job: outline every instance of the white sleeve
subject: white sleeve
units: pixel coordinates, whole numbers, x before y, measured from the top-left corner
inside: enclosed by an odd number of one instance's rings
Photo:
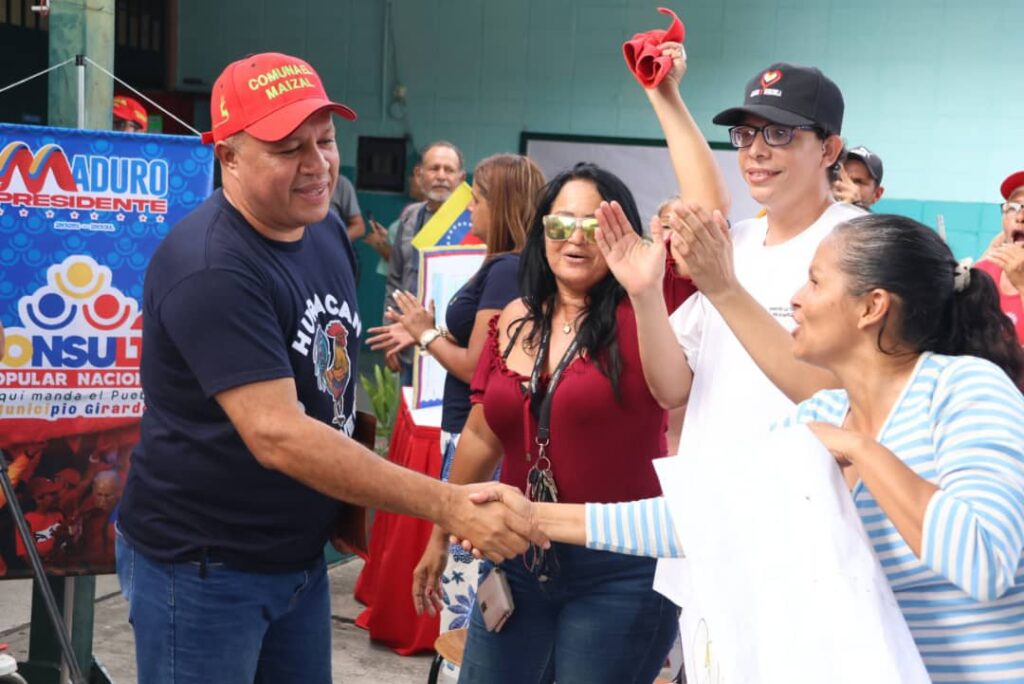
[[[698,355],[703,334],[707,303],[706,299],[701,293],[696,293],[685,301],[670,317],[670,324],[691,368],[696,369]]]

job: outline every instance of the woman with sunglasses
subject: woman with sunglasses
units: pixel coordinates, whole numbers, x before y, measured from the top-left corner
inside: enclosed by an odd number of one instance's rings
[[[485,480],[501,463],[501,481],[543,501],[623,501],[657,495],[660,491],[651,460],[666,454],[666,413],[650,393],[641,368],[636,320],[626,293],[611,274],[595,242],[596,212],[603,200],[622,204],[632,230],[641,235],[641,221],[632,195],[618,177],[592,164],[580,164],[556,177],[546,186],[531,224],[520,262],[519,282],[522,299],[514,301],[494,320],[471,386],[474,404],[459,442],[450,480],[459,483]],[[656,561],[555,544],[551,549],[536,548],[502,565],[516,609],[500,632],[487,632],[478,600],[471,619],[459,681],[485,684],[609,683],[654,681],[677,634],[675,606],[652,589]],[[683,196],[711,210],[726,210],[726,191],[711,152],[679,97],[678,85],[684,69],[678,45],[665,44],[662,50],[673,57],[676,66],[659,88],[647,92],[669,138],[675,142],[673,159]],[[418,609],[432,610],[440,604],[439,566],[448,542],[445,532],[437,528],[414,579],[413,598]],[[694,291],[690,281],[677,275],[672,262],[661,284],[665,311],[673,310]]]
[[[992,276],[999,291],[1001,308],[1014,323],[1019,343],[1024,344],[1024,170],[1008,175],[1001,185],[1001,193],[1005,201],[1002,206],[1002,230],[976,267]]]

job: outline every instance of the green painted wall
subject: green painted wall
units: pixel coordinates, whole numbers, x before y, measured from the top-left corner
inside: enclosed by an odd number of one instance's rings
[[[181,0],[179,80],[201,78],[207,90],[224,64],[249,52],[280,50],[304,56],[320,70],[332,95],[357,109],[359,121],[339,126],[344,163],[352,162],[358,134],[410,136],[416,146],[443,136],[462,146],[470,164],[493,152],[517,150],[520,131],[657,138],[660,132],[643,96],[623,65],[619,45],[635,31],[665,25],[653,2],[636,0],[391,0],[393,46],[387,78],[380,80],[386,0],[226,0]],[[1019,138],[1024,126],[1024,91],[1017,82],[1024,1],[1014,0],[689,0],[672,4],[686,22],[690,72],[684,83],[684,95],[710,141],[724,141],[724,131],[709,122],[716,111],[740,102],[745,81],[774,60],[818,65],[840,85],[847,99],[845,134],[851,145],[866,144],[881,155],[886,165],[887,208],[915,215],[932,225],[940,207],[955,251],[973,254],[998,228],[998,183],[1008,172],[1024,166]],[[396,80],[406,85],[408,100],[403,117],[395,118],[382,109]]]

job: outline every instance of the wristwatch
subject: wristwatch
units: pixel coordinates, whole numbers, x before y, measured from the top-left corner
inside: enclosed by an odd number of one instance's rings
[[[418,341],[418,345],[422,352],[428,352],[428,346],[438,338],[443,336],[442,331],[436,328],[431,328],[424,331],[420,336]]]

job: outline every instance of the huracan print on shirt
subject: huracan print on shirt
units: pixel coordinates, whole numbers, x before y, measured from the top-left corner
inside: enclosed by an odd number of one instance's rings
[[[349,330],[337,319],[330,321],[325,329],[318,326],[314,337],[313,360],[318,389],[331,395],[334,408],[332,423],[339,426],[345,424],[344,407],[344,393],[349,383],[351,366],[346,347]]]

